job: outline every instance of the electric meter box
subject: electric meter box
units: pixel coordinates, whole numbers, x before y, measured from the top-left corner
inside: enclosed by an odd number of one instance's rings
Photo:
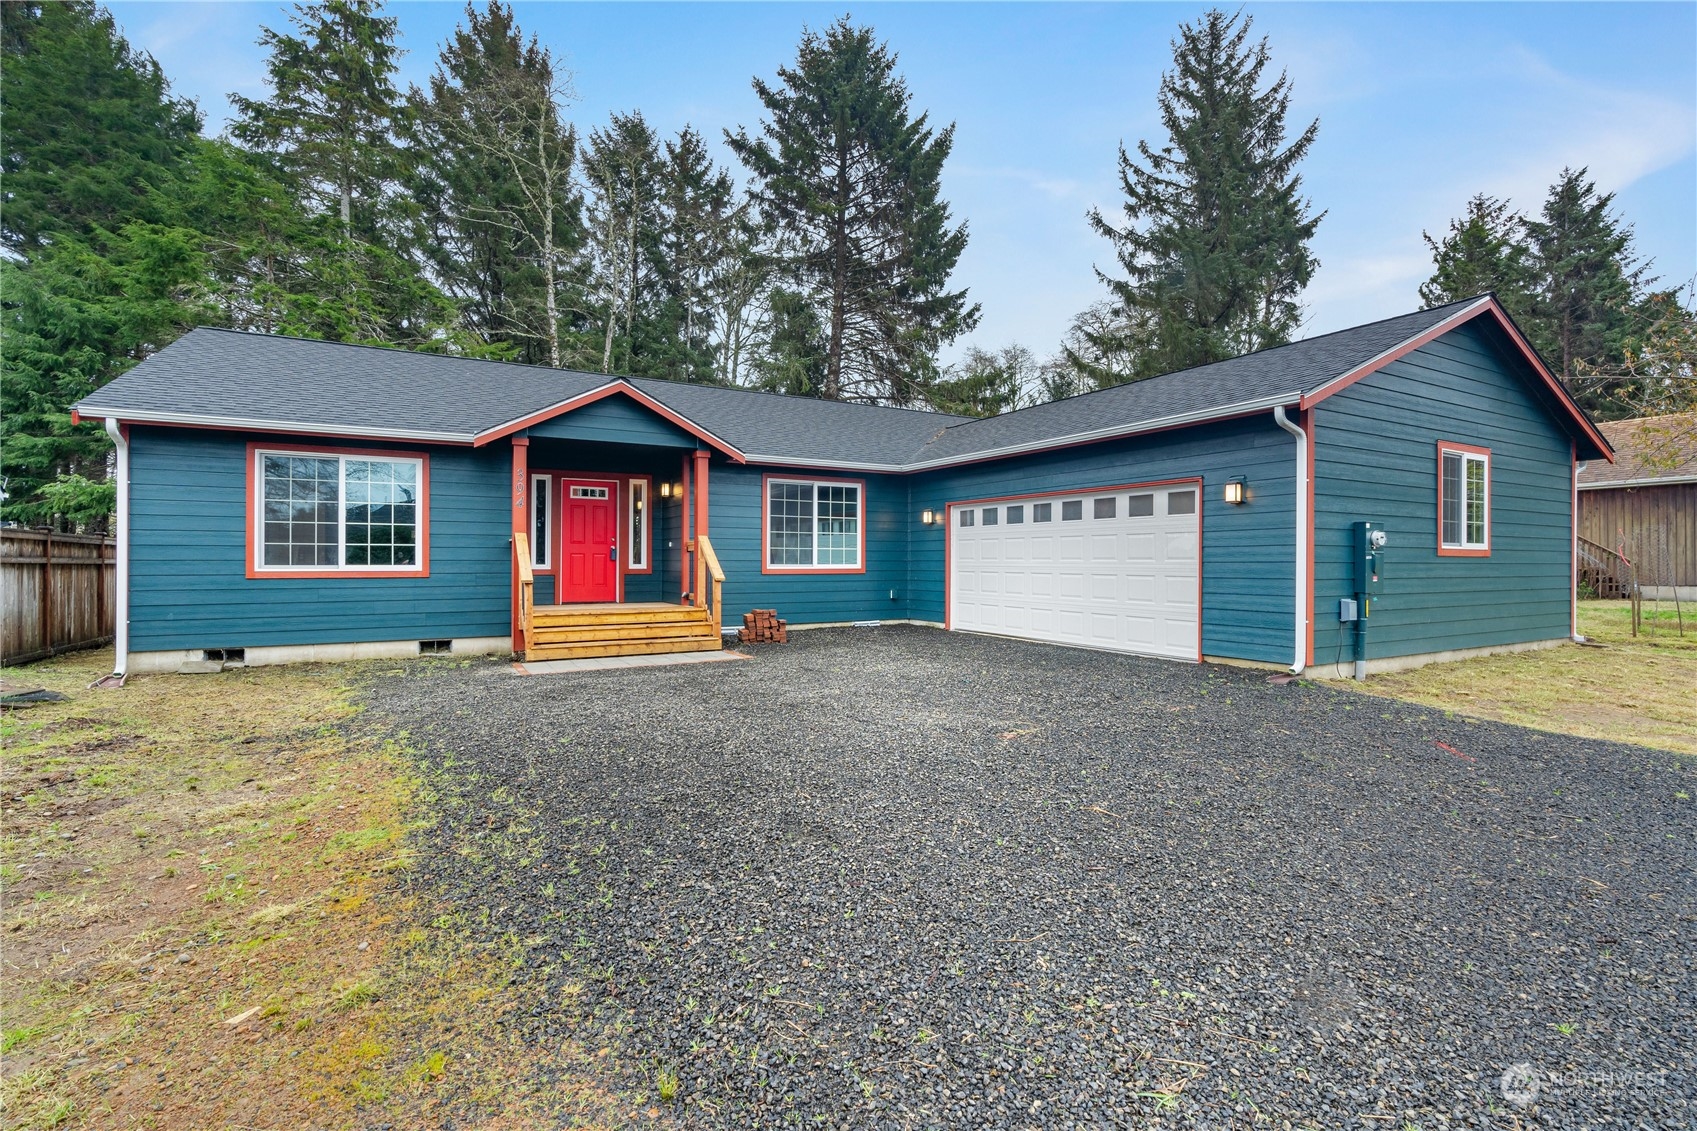
[[[1370,521],[1363,521],[1354,523],[1355,591],[1358,595],[1378,596],[1382,591],[1388,537],[1381,523]]]

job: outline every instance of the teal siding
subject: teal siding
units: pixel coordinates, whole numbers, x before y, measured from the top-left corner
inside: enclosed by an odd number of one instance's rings
[[[1203,478],[1202,605],[1203,653],[1212,656],[1289,663],[1293,654],[1295,442],[1264,413],[1253,417],[926,474],[915,479],[910,510],[912,617],[935,621],[944,620],[945,532],[942,526],[925,527],[918,519],[921,509],[975,499],[1056,490],[1077,490],[1189,477]],[[1240,507],[1223,503],[1223,485],[1230,476],[1244,476],[1251,499]]]
[[[710,471],[709,533],[727,577],[724,592],[726,625],[739,624],[742,613],[755,608],[774,608],[780,617],[797,624],[904,618],[909,617],[907,523],[909,511],[909,483],[905,477],[749,467],[715,462]],[[762,476],[769,473],[806,478],[864,480],[866,520],[865,572],[852,574],[762,574]]]
[[[1375,658],[1555,639],[1570,633],[1571,441],[1533,393],[1521,361],[1511,359],[1495,335],[1477,323],[1465,325],[1320,403],[1315,410],[1315,662],[1320,665],[1353,659],[1348,628],[1338,621],[1337,602],[1354,587],[1350,554],[1351,522],[1380,520],[1390,537],[1382,598],[1372,607],[1367,654]],[[1490,448],[1490,557],[1440,557],[1437,552],[1438,440]]]
[[[529,428],[530,437],[680,448],[693,448],[699,445],[694,437],[627,396],[615,394]]]
[[[504,503],[511,451],[504,444],[490,449],[430,448],[430,575],[420,578],[247,579],[246,575],[246,443],[253,438],[300,444],[300,438],[256,437],[233,433],[134,426],[131,432],[131,648],[136,651],[500,636],[510,632],[510,513]],[[362,448],[406,447],[373,443],[359,443]]]

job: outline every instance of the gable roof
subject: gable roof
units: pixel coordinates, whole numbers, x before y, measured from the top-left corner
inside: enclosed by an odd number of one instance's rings
[[[1376,322],[1186,370],[983,419],[641,378],[624,378],[535,366],[209,328],[196,329],[77,404],[80,416],[249,430],[479,445],[610,394],[629,395],[740,462],[899,472],[915,471],[1148,432],[1284,406],[1308,407],[1432,339],[1478,316],[1491,314],[1548,389],[1546,399],[1581,443],[1582,458],[1608,458],[1609,447],[1489,295]]]
[[[1697,411],[1602,423],[1598,427],[1616,451],[1618,458],[1612,463],[1590,463],[1580,472],[1578,485],[1580,490],[1697,483]]]

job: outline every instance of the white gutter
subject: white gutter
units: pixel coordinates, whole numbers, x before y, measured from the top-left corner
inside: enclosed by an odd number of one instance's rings
[[[230,417],[137,410],[95,405],[77,408],[91,415],[107,416],[109,426],[115,420],[151,423],[227,428],[238,430],[375,439],[391,439],[463,444],[471,444],[475,438],[475,434],[407,430],[376,427],[341,427],[243,417]]]
[[[1640,478],[1614,481],[1597,481],[1589,483],[1579,483],[1577,489],[1582,492],[1608,489],[1679,485],[1697,483],[1697,475],[1678,475],[1672,476]],[[1583,462],[1579,465],[1582,472],[1587,465]]]
[[[876,472],[913,473],[1137,435],[1275,408],[1299,400],[1302,395],[1299,391],[1140,422],[1131,426],[1115,425],[1089,431],[917,462],[894,464],[808,459],[791,456],[774,456],[749,453],[745,457],[749,463]]]
[[[1307,623],[1311,614],[1307,583],[1309,574],[1308,547],[1306,535],[1308,523],[1308,467],[1307,463],[1308,437],[1303,429],[1289,420],[1282,404],[1273,408],[1273,417],[1278,426],[1295,437],[1296,446],[1295,567],[1294,644],[1294,660],[1290,670],[1299,676],[1305,669]]]
[[[115,635],[114,642],[116,657],[113,675],[121,682],[126,677],[129,639],[129,531],[130,519],[129,478],[129,443],[116,417],[106,417],[105,430],[116,446],[116,524]]]

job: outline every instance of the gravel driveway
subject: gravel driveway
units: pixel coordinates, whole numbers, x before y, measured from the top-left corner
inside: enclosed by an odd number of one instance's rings
[[[617,1050],[631,1086],[687,1126],[972,1127],[1687,1127],[1697,1122],[1696,766],[1675,755],[1474,721],[1320,686],[1270,684],[1264,672],[1160,662],[906,627],[806,631],[743,662],[524,679],[505,664],[415,665],[370,685],[371,710],[414,738],[444,810],[412,881],[483,917],[489,937],[518,941],[535,1005],[510,1023],[542,1042],[568,1035]],[[678,1092],[669,1108],[656,1097],[674,1073]]]

